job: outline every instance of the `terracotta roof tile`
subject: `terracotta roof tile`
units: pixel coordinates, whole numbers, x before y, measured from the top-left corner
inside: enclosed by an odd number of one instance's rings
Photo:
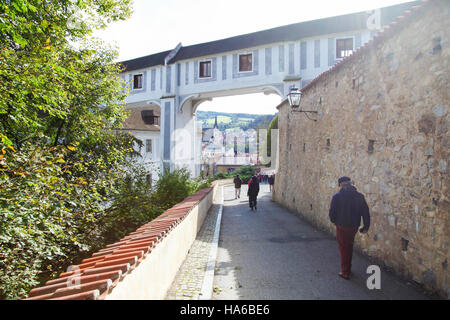
[[[71,271],[61,273],[57,279],[47,281],[44,286],[31,290],[29,296],[26,300],[40,300],[44,299],[57,300],[74,300],[103,299],[117,284],[121,280],[135,268],[155,246],[191,212],[194,207],[212,191],[213,187],[200,190],[195,194],[189,196],[180,203],[163,213],[158,217],[129,234],[118,241],[109,245],[95,253],[89,258],[84,259],[81,264],[74,266]]]
[[[96,300],[98,299],[100,295],[100,291],[98,290],[91,290],[93,291],[84,292],[72,295],[49,299],[52,300]]]

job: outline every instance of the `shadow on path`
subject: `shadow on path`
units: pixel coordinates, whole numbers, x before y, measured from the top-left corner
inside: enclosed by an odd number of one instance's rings
[[[261,184],[261,190],[258,200],[258,211],[251,211],[248,205],[247,186],[243,185],[240,199],[234,199],[234,186],[224,186],[224,203],[221,230],[215,275],[213,299],[283,299],[287,300],[312,299],[429,299],[419,288],[403,281],[382,269],[381,274],[381,290],[369,290],[365,284],[369,276],[366,272],[368,266],[373,263],[355,251],[353,261],[353,278],[348,281],[336,276],[340,269],[339,255],[336,242],[333,236],[317,230],[300,217],[291,213],[271,200],[268,184]]]

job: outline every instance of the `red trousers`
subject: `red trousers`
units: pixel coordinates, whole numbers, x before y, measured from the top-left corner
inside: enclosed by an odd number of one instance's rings
[[[336,232],[341,262],[341,271],[343,275],[349,276],[351,271],[351,267],[353,248],[354,239],[358,228],[338,226],[336,226]]]

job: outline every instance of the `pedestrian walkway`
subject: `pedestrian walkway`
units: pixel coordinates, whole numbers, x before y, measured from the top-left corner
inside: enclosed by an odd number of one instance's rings
[[[355,252],[353,260],[352,276],[351,280],[344,280],[337,275],[340,270],[340,263],[337,243],[334,237],[312,227],[307,221],[287,210],[271,200],[268,184],[261,184],[261,191],[258,197],[258,211],[250,211],[246,197],[235,200],[233,187],[224,188],[224,202],[221,231],[214,282],[215,290],[212,299],[244,299],[253,300],[278,299],[289,300],[312,299],[428,299],[421,290],[412,284],[408,284],[388,272],[381,270],[381,290],[368,290],[366,283],[369,276],[366,272],[368,266],[373,264],[365,257]],[[246,195],[247,190],[243,188],[242,194]]]
[[[372,264],[367,258],[355,252],[353,260],[353,275],[351,280],[345,280],[337,276],[340,265],[336,240],[331,236],[315,229],[307,221],[283,208],[271,200],[268,184],[261,184],[261,191],[258,197],[258,211],[251,211],[248,205],[247,186],[243,185],[240,199],[235,199],[233,185],[224,187],[224,201],[220,237],[215,270],[213,295],[212,299],[249,300],[282,299],[286,300],[313,299],[429,299],[416,285],[407,283],[386,271],[381,270],[381,290],[369,290],[365,284],[369,276],[366,272],[368,266]],[[177,299],[192,300],[201,299],[201,291],[215,227],[220,198],[213,206],[168,294],[166,299]]]

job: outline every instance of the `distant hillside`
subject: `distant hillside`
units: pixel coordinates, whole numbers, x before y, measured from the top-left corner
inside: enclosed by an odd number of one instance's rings
[[[232,128],[240,128],[243,130],[247,130],[251,128],[267,128],[272,120],[277,114],[271,115],[250,114],[242,113],[229,113],[209,111],[197,111],[197,120],[202,122],[204,128],[211,128],[214,126],[216,115],[217,117],[218,129],[222,131]]]

